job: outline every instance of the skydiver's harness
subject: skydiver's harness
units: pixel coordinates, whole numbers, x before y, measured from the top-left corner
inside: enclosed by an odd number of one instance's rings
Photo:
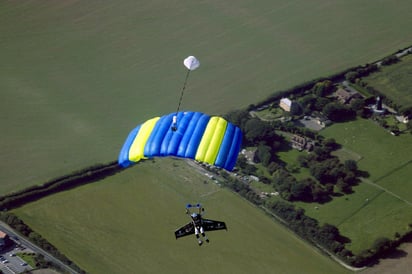
[[[193,220],[195,226],[199,228],[201,227],[202,223],[202,219],[200,214],[197,214],[196,217],[192,217],[192,221]]]
[[[195,227],[200,230],[202,226],[203,222],[201,214],[204,210],[200,205],[200,204],[195,205],[197,206],[188,205],[186,209],[186,213],[189,214],[192,220]],[[194,213],[190,214],[189,208],[192,208],[190,207],[194,207],[198,208],[199,213]]]

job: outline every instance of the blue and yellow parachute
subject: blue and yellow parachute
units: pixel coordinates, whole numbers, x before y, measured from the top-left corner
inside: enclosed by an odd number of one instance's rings
[[[198,112],[178,112],[150,119],[138,126],[130,132],[120,152],[118,159],[118,163],[123,167],[127,167],[132,164],[141,160],[153,157],[160,157],[171,156],[194,159],[198,161],[208,163],[225,169],[231,171],[235,165],[241,145],[242,139],[242,134],[239,128],[220,117],[215,116],[211,117],[205,114]],[[173,117],[177,115],[178,126],[176,131],[172,131]]]

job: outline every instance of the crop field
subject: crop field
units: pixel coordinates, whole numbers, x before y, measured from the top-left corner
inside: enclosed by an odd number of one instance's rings
[[[137,124],[151,117],[175,111],[185,72],[182,61],[187,55],[195,55],[201,60],[201,67],[191,74],[181,109],[219,114],[254,103],[275,92],[317,77],[329,75],[352,66],[373,61],[411,44],[412,35],[408,28],[412,23],[411,11],[412,3],[407,0],[397,1],[396,5],[389,1],[359,3],[355,0],[332,2],[327,0],[263,1],[242,0],[235,3],[228,1],[120,1],[38,1],[28,0],[24,1],[0,1],[0,96],[0,136],[0,193],[6,193],[29,186],[92,164],[111,161],[115,158],[128,131]]]
[[[410,54],[401,58],[401,61],[395,64],[389,66],[385,66],[381,67],[380,71],[362,79],[369,85],[375,88],[388,97],[394,102],[399,105],[406,107],[412,107],[412,94],[410,88],[412,85],[412,55]]]
[[[170,160],[160,160],[155,163],[148,161],[102,181],[51,196],[15,210],[20,217],[42,235],[47,235],[47,238],[65,254],[90,273],[280,273],[350,273],[348,271],[304,242],[297,238],[283,227],[266,216],[263,212],[231,192],[223,189],[182,161]],[[210,243],[199,248],[193,235],[175,241],[173,233],[175,229],[188,222],[183,208],[187,202],[200,202],[206,207],[206,218],[226,221],[229,231],[208,232]]]
[[[370,177],[366,178],[354,190],[353,194],[335,198],[329,203],[315,207],[311,205],[300,203],[308,215],[318,219],[322,222],[327,222],[338,226],[342,233],[354,241],[349,246],[354,252],[358,252],[369,247],[377,237],[384,236],[392,239],[396,232],[401,233],[406,232],[412,219],[412,186],[411,182],[412,174],[412,156],[404,151],[411,147],[410,135],[393,136],[369,120],[359,120],[351,122],[334,125],[323,130],[322,134],[326,137],[334,138],[355,156],[359,159],[358,165],[361,170],[366,170],[370,173]]]

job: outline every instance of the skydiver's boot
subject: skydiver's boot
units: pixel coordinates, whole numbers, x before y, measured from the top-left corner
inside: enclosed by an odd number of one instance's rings
[[[208,238],[205,234],[206,233],[202,233],[202,237],[204,238],[207,243],[209,243],[209,239]]]
[[[200,247],[203,243],[199,236],[200,235],[196,235],[196,237],[199,245]]]

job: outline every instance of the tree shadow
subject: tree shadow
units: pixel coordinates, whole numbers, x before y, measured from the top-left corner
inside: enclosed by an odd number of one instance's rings
[[[293,149],[289,144],[289,142],[285,141],[283,141],[279,147],[277,151],[278,152],[287,152],[293,150]]]
[[[409,254],[406,251],[398,249],[395,249],[395,250],[386,255],[381,258],[384,259],[400,259],[405,257]]]
[[[357,169],[356,174],[357,177],[368,178],[370,177],[370,173],[367,171],[358,170]]]

